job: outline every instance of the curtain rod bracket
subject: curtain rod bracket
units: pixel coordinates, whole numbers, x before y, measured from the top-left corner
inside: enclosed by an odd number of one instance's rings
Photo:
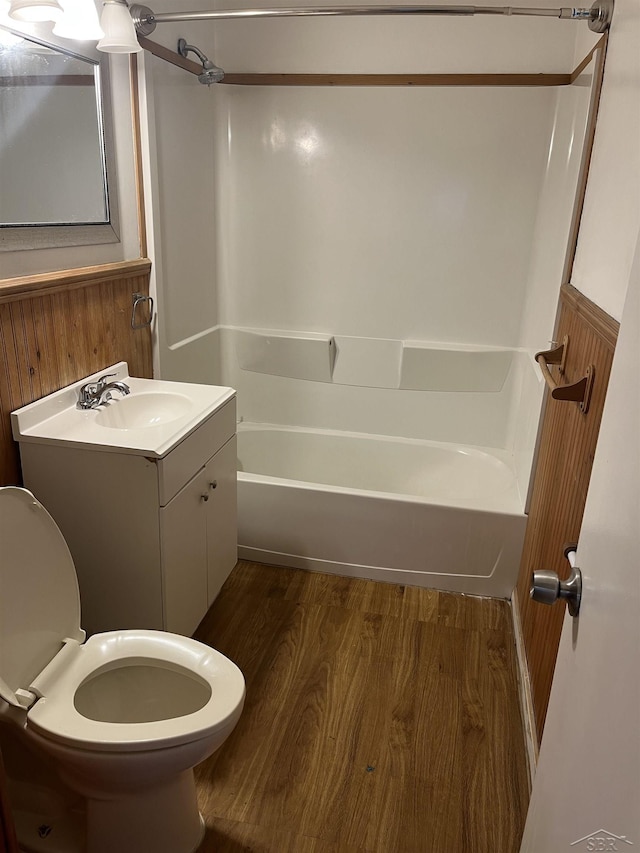
[[[596,0],[591,7],[589,21],[588,25],[590,30],[599,34],[607,32],[610,26],[613,14],[614,0]]]
[[[149,7],[139,4],[131,4],[129,9],[137,34],[143,36],[147,37],[155,31],[156,27],[155,14]]]

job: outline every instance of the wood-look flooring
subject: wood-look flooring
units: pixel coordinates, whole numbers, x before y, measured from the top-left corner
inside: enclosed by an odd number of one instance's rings
[[[199,853],[364,853],[511,853],[518,850],[528,802],[526,759],[517,695],[515,658],[509,609],[505,602],[239,562],[196,635],[235,661],[245,674],[247,693],[243,716],[225,746],[195,770],[200,806],[208,827]]]

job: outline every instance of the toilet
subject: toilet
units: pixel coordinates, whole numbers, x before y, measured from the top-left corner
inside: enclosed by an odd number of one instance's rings
[[[245,690],[243,673],[222,654],[192,639],[155,630],[123,630],[87,636],[80,627],[80,599],[74,564],[64,538],[51,516],[28,490],[15,487],[0,488],[0,715],[3,721],[19,728],[32,747],[52,758],[62,781],[85,801],[84,849],[89,853],[189,853],[196,850],[204,835],[204,824],[197,807],[193,767],[217,750],[233,730],[242,712]],[[53,849],[44,842],[41,850]]]

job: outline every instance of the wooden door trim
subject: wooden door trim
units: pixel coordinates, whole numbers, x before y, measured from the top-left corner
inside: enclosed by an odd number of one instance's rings
[[[569,307],[607,344],[613,349],[615,348],[620,324],[600,307],[594,303],[572,285],[566,284],[561,286],[560,297],[561,301]]]
[[[561,280],[563,284],[571,281],[583,208],[592,155],[603,80],[608,40],[608,34],[605,34],[585,60],[595,58],[594,79],[589,108],[577,185],[562,276]],[[576,72],[581,68],[577,76],[584,70],[585,65],[576,67]]]
[[[133,137],[133,147],[135,182],[140,258],[145,259],[148,253],[148,247],[144,193],[142,142],[141,119],[138,66],[137,55],[131,53],[129,74]]]

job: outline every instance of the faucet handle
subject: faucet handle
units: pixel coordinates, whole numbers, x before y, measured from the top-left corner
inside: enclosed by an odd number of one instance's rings
[[[108,384],[108,380],[112,378],[117,376],[117,373],[113,373],[111,374],[106,374],[99,377],[96,384],[96,391],[100,391]]]

